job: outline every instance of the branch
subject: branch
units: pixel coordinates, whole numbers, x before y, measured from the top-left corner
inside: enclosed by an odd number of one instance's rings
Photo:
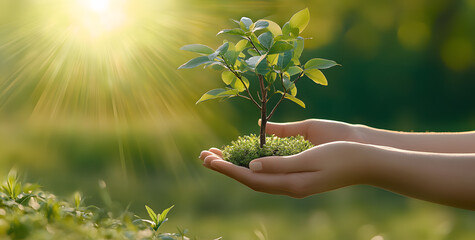
[[[243,95],[237,94],[236,96],[249,100],[252,100],[248,97]]]
[[[284,93],[278,102],[274,107],[269,115],[268,114],[267,121],[269,121],[272,116],[277,108],[285,97],[286,93],[285,91]]]
[[[294,84],[304,75],[304,71],[302,71],[299,76],[298,76],[296,80],[293,81]]]
[[[247,37],[248,41],[250,42],[253,47],[257,52],[259,55],[262,55],[253,42],[250,37]]]
[[[281,71],[280,75],[282,86],[284,91],[281,97],[270,113],[267,118],[267,121],[270,120],[270,119],[275,112],[275,111],[280,104],[283,100],[284,99],[286,94],[287,94],[287,90],[284,85],[283,82],[283,75]]]
[[[278,102],[272,110],[268,117],[267,118],[268,122],[274,113],[276,109],[280,104],[285,97],[286,93],[287,95],[287,90],[284,86],[283,83],[282,72],[280,75],[282,83],[282,86],[284,90],[284,94],[283,92],[282,96]],[[294,85],[304,74],[303,71],[297,78],[297,79],[293,81]]]

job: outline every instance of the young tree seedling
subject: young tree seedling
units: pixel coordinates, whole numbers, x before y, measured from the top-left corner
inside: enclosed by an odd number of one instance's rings
[[[271,118],[283,100],[287,99],[305,108],[304,102],[297,98],[297,90],[296,83],[305,76],[318,84],[326,86],[328,81],[321,70],[330,68],[339,65],[335,61],[319,58],[313,58],[302,64],[300,60],[304,47],[304,38],[299,36],[309,23],[310,15],[308,8],[295,13],[282,27],[270,20],[263,19],[253,22],[249,17],[242,17],[239,21],[233,20],[238,26],[237,28],[221,30],[217,35],[225,34],[238,36],[240,40],[235,43],[225,40],[223,44],[215,50],[202,44],[194,44],[183,46],[181,50],[191,51],[202,55],[192,59],[179,67],[179,69],[185,69],[194,68],[202,65],[206,68],[211,68],[222,71],[221,78],[227,87],[210,90],[199,99],[197,103],[213,99],[226,99],[234,97],[238,97],[248,100],[259,109],[261,121],[259,139],[259,145],[262,149],[266,143],[266,124]],[[254,95],[251,87],[258,85],[259,91]],[[274,96],[278,97],[273,107],[269,102]]]

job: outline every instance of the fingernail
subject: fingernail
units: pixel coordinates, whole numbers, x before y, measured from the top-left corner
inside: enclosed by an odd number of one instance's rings
[[[258,171],[262,170],[262,163],[258,161],[252,161],[254,162],[250,162],[249,167],[252,171]]]

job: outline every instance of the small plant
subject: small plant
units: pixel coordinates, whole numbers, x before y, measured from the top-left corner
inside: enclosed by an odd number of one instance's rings
[[[140,218],[136,220],[148,223],[150,224],[152,229],[155,231],[157,231],[160,226],[165,222],[168,221],[167,215],[170,210],[175,206],[173,205],[166,209],[160,214],[157,215],[151,208],[146,205],[145,206],[145,207],[151,219],[152,220],[142,219]]]
[[[12,170],[0,189],[0,239],[33,239],[37,240],[64,239],[78,240],[87,239],[119,239],[178,240],[190,239],[185,236],[186,230],[178,229],[178,233],[158,233],[158,229],[167,219],[167,214],[173,206],[167,209],[158,215],[147,207],[151,220],[132,221],[134,215],[130,212],[126,211],[115,212],[107,209],[94,206],[85,206],[82,195],[77,191],[68,202],[51,193],[44,191],[36,184],[22,184],[18,179],[16,171]],[[152,228],[148,227],[149,222]]]
[[[263,19],[253,22],[250,18],[242,17],[239,21],[233,20],[239,27],[220,31],[217,35],[225,34],[238,36],[241,40],[236,43],[226,41],[215,50],[202,44],[196,44],[186,45],[180,49],[193,52],[203,55],[190,60],[178,69],[186,69],[204,65],[205,68],[211,68],[222,71],[221,78],[227,87],[210,90],[199,99],[197,103],[213,99],[228,99],[234,97],[239,97],[250,101],[259,109],[261,121],[259,139],[259,145],[262,149],[266,144],[266,124],[271,118],[283,100],[287,99],[305,108],[304,102],[297,98],[297,90],[296,83],[305,76],[320,85],[327,85],[327,80],[321,70],[338,65],[335,61],[318,58],[311,59],[303,64],[300,60],[304,47],[304,38],[300,36],[308,24],[310,18],[309,9],[304,9],[295,14],[281,27],[273,21]],[[255,95],[252,94],[252,88],[257,85],[259,89]],[[272,102],[275,106],[271,107],[271,100],[275,96],[279,97]]]

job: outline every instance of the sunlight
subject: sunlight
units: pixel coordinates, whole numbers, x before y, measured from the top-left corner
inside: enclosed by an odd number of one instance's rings
[[[126,25],[127,19],[128,17],[125,11],[126,9],[126,0],[90,0],[88,1],[77,1],[76,4],[72,4],[70,10],[74,23],[76,31],[81,35],[86,35],[94,39],[105,36],[104,34],[119,30]]]
[[[61,128],[113,132],[117,135],[119,158],[123,172],[135,166],[129,150],[133,144],[125,135],[132,128],[144,128],[143,132],[158,132],[163,155],[170,160],[170,166],[182,163],[176,159],[179,155],[180,137],[198,131],[200,136],[208,136],[207,125],[196,112],[195,101],[201,94],[201,89],[196,87],[203,83],[209,83],[207,75],[183,77],[177,74],[176,70],[186,56],[178,50],[192,39],[203,39],[208,29],[202,27],[217,22],[218,17],[191,10],[187,12],[180,11],[180,2],[171,0],[72,0],[41,0],[19,9],[11,8],[10,13],[0,16],[6,24],[0,24],[0,54],[2,61],[0,68],[0,109],[22,109],[30,123],[43,129],[48,123],[55,132]]]
[[[106,12],[109,7],[109,1],[107,0],[90,0],[89,3],[91,9],[96,12],[101,13]]]

